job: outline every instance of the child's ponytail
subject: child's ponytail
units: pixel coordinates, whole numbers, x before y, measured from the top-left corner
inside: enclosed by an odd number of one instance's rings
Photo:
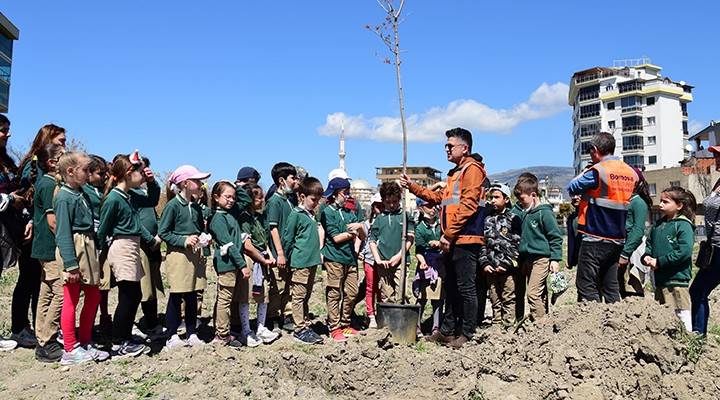
[[[166,201],[168,202],[172,200],[176,195],[175,186],[173,183],[168,180],[166,184]]]

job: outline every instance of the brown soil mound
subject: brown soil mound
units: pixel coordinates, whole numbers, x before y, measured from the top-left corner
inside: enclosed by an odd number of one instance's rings
[[[7,398],[71,399],[75,398],[108,399],[154,398],[159,399],[214,398],[282,399],[296,397],[306,399],[342,398],[477,399],[720,399],[720,380],[716,379],[720,356],[720,347],[714,334],[709,338],[697,363],[698,347],[691,348],[673,312],[649,299],[630,299],[614,305],[580,304],[559,306],[543,323],[523,325],[516,333],[495,327],[481,329],[474,340],[459,351],[425,342],[410,346],[393,346],[388,330],[371,330],[342,344],[334,344],[329,338],[324,345],[310,346],[297,343],[287,334],[274,344],[238,351],[215,345],[180,349],[170,352],[160,350],[163,344],[156,342],[153,347],[156,352],[137,358],[85,364],[67,369],[34,361],[32,350],[19,349],[0,355],[4,373],[0,377],[0,392]],[[208,340],[213,330],[203,326],[204,336]],[[712,302],[715,311],[720,308],[715,298]]]

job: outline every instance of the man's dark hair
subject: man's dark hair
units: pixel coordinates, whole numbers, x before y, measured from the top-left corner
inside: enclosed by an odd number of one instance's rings
[[[601,156],[605,156],[614,154],[616,143],[614,136],[612,134],[605,132],[600,132],[592,137],[589,143],[590,148],[594,147],[597,149]]]
[[[387,181],[382,183],[379,189],[380,194],[382,199],[386,199],[386,198],[394,196],[401,197],[401,188],[397,182],[393,181]]]
[[[300,186],[299,193],[308,196],[313,195],[321,197],[324,191],[324,190],[322,185],[320,181],[316,178],[308,176],[301,182]]]
[[[472,136],[471,132],[463,128],[458,127],[450,130],[446,131],[446,137],[449,138],[453,137],[462,142],[468,145],[468,152],[472,154]]]
[[[271,172],[271,176],[274,182],[278,187],[280,184],[279,180],[282,178],[285,179],[290,175],[297,175],[296,168],[292,165],[286,162],[279,162],[273,166]]]

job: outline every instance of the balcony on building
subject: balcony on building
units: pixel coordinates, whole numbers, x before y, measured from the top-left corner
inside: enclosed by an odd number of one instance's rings
[[[634,91],[638,91],[642,90],[643,86],[643,82],[639,81],[630,81],[632,82],[627,82],[619,83],[618,86],[618,90],[620,94]]]
[[[440,171],[431,167],[425,166],[408,166],[406,169],[409,180],[424,186],[428,186],[441,181],[442,179]],[[402,167],[398,166],[396,167],[376,167],[376,178],[382,182],[398,180],[402,172]]]

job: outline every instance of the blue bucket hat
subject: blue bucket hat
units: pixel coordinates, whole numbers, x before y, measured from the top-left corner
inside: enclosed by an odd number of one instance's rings
[[[339,178],[333,178],[328,184],[327,188],[323,194],[323,198],[327,198],[331,196],[336,190],[341,189],[347,189],[351,188],[350,183],[347,179],[337,177]]]

